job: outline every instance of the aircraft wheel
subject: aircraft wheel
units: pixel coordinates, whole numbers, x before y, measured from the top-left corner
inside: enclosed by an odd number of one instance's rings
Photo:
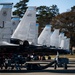
[[[27,64],[27,66],[26,64],[27,70],[31,70],[32,69],[31,66],[32,68],[31,64]]]
[[[55,70],[57,68],[57,64],[55,62],[54,67]]]
[[[67,69],[67,65],[68,64],[64,63],[64,69]]]

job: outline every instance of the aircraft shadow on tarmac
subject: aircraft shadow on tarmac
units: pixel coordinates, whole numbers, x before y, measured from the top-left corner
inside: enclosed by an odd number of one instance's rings
[[[1,70],[0,73],[32,73],[36,72],[34,73],[39,72],[37,73],[41,72],[45,72],[56,73],[75,73],[75,69],[70,69],[68,70]]]

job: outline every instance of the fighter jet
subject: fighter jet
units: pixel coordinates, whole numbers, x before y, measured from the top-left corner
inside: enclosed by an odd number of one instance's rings
[[[29,47],[30,44],[35,45],[37,44],[38,32],[38,24],[36,22],[36,7],[28,7],[28,8],[20,22],[12,35],[10,39],[10,43],[4,41],[0,41],[1,42],[0,45],[0,49],[2,50],[6,49],[8,53],[10,50],[12,53],[13,48],[15,52],[15,49],[17,53],[17,50],[21,50],[22,51],[21,49],[23,49],[25,45],[26,48],[27,44]]]

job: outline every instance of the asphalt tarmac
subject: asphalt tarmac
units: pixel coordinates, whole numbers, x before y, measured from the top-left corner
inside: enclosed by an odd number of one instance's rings
[[[33,71],[29,70],[31,71],[26,70],[16,71],[17,70],[10,71],[6,71],[4,72],[0,71],[0,75],[75,75],[75,58],[71,58],[73,59],[70,59],[70,61],[68,65],[68,69],[66,70],[63,69],[63,67],[59,67],[55,70],[54,71],[54,67],[50,67],[44,70],[31,70]]]

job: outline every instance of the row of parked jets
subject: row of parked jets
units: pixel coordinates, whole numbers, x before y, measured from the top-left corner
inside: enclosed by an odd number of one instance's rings
[[[32,6],[34,7],[28,7],[28,8],[25,13],[23,17],[15,30],[10,39],[10,42],[2,41],[0,43],[0,48],[5,48],[9,47],[8,48],[11,46],[12,47],[16,46],[20,47],[18,46],[23,45],[24,48],[24,50],[27,45],[29,48],[29,49],[41,51],[42,49],[42,52],[46,52],[48,49],[48,53],[49,51],[53,52],[57,52],[57,51],[61,53],[70,53],[69,47],[70,39],[71,38],[66,38],[68,37],[64,36],[64,33],[60,33],[59,35],[59,29],[55,29],[54,32],[51,32],[51,25],[46,25],[45,27],[39,36],[38,38],[38,29],[39,25],[40,24],[36,23],[36,7]]]

